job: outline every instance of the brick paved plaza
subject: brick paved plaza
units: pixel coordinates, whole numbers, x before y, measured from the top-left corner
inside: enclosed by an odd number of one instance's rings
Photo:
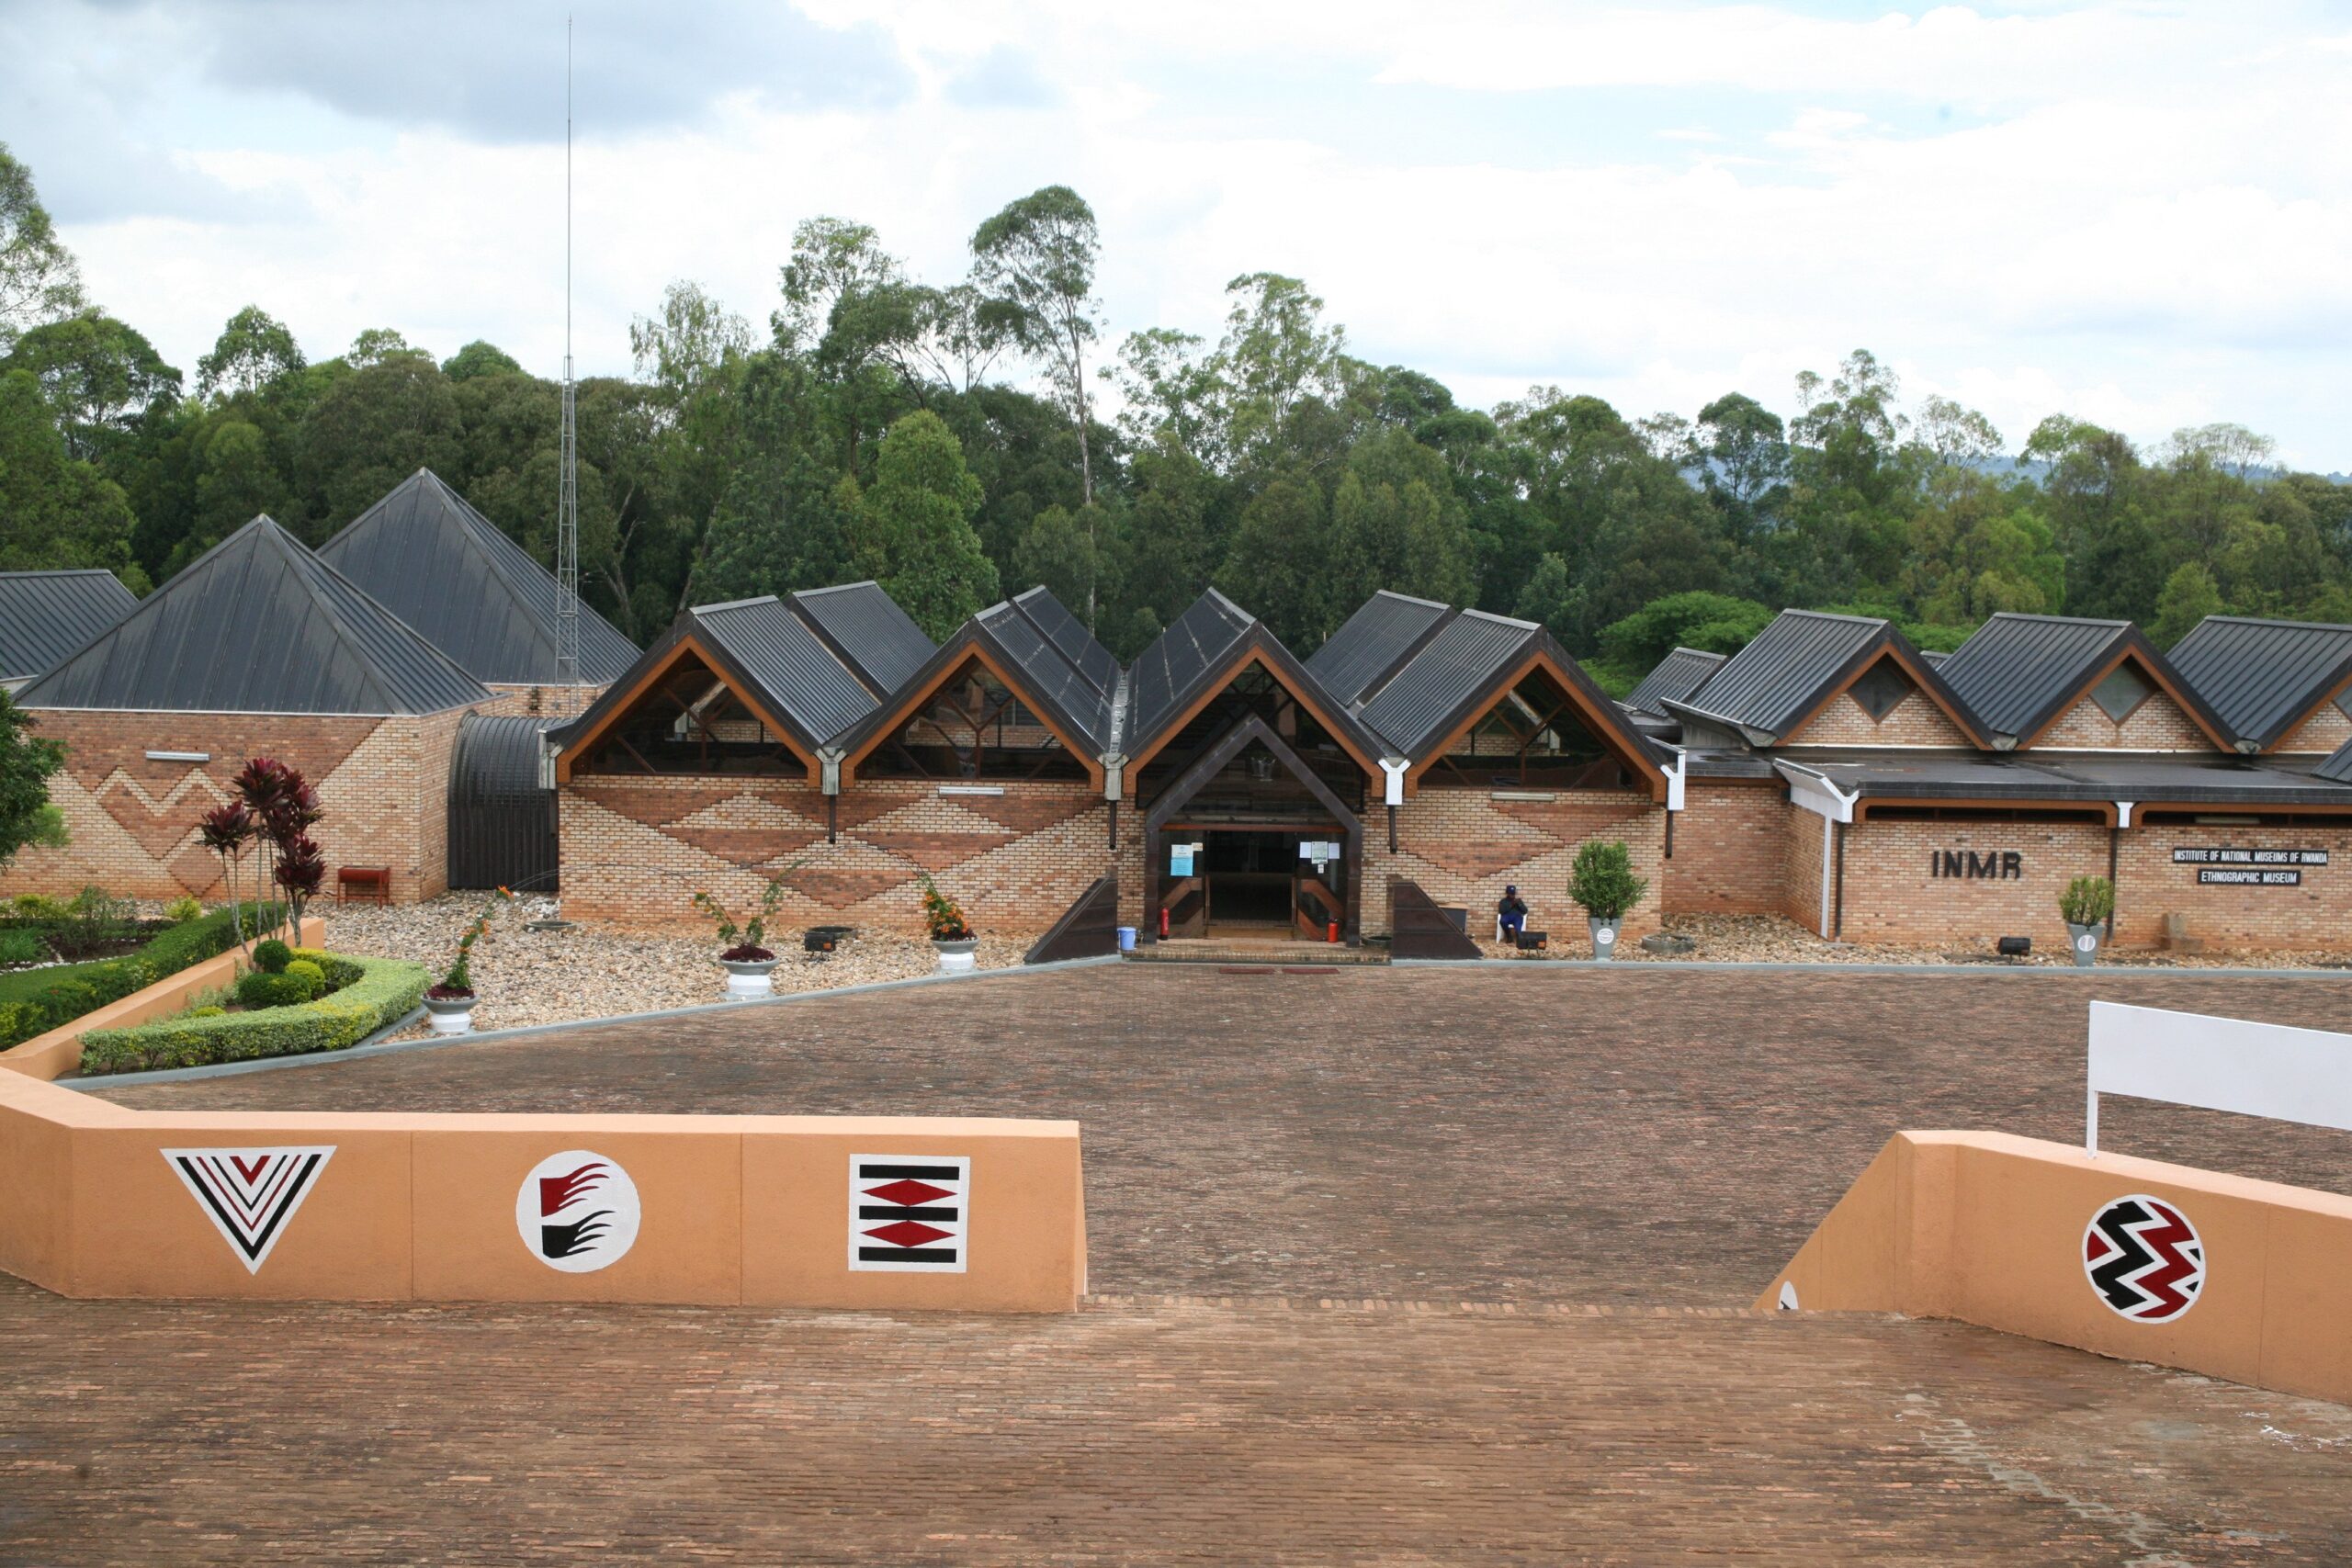
[[[1246,976],[1141,965],[978,980],[109,1092],[144,1107],[933,1112],[1070,1116],[1085,1123],[1094,1300],[1076,1318],[984,1319],[653,1309],[84,1303],[0,1281],[9,1371],[0,1427],[0,1561],[503,1560],[577,1556],[594,1543],[666,1561],[1646,1561],[1702,1551],[1760,1561],[2333,1562],[2352,1556],[2352,1411],[1950,1325],[1860,1316],[1758,1318],[1740,1313],[1894,1129],[1962,1126],[2078,1137],[2084,1004],[2092,996],[2284,1022],[2341,1026],[2352,978],[1505,970]],[[2352,1136],[2116,1102],[2102,1131],[2113,1149],[2352,1191]]]

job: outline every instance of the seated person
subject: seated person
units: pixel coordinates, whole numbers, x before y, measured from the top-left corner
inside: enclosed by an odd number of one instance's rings
[[[1515,944],[1521,933],[1524,930],[1530,908],[1514,886],[1507,886],[1504,895],[1498,904],[1498,940]]]

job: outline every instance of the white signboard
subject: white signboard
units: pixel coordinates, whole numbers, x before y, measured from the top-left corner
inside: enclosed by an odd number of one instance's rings
[[[2086,1150],[2097,1155],[2099,1095],[2115,1094],[2352,1131],[2352,1035],[2098,1001],[2089,1003]]]

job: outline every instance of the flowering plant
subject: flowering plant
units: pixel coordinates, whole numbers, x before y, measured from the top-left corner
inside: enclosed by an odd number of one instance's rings
[[[469,924],[458,941],[455,960],[441,980],[427,991],[426,995],[437,1000],[474,997],[469,970],[470,954],[476,942],[487,932],[492,916],[504,904],[511,901],[512,896],[507,887],[497,888],[478,914]]]
[[[931,939],[934,941],[964,941],[973,937],[967,919],[959,904],[940,891],[927,873],[921,876],[924,917]]]
[[[723,962],[749,963],[772,961],[776,955],[765,947],[766,922],[779,911],[784,894],[783,881],[779,877],[766,882],[758,911],[740,927],[727,908],[707,891],[698,892],[691,898],[694,907],[713,919],[718,939],[728,945],[719,956]]]

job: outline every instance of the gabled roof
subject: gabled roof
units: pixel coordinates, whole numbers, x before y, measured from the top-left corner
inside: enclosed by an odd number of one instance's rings
[[[1690,700],[1659,699],[1668,712],[1737,730],[1752,745],[1775,745],[1881,657],[1893,656],[1914,680],[1973,739],[1985,743],[1980,725],[1906,637],[1884,619],[1786,609],[1714,673]]]
[[[1358,716],[1385,742],[1387,750],[1414,763],[1411,777],[1445,750],[1464,728],[1493,708],[1533,667],[1546,667],[1566,688],[1586,728],[1663,795],[1665,779],[1656,753],[1641,732],[1541,625],[1472,610],[1456,614],[1359,705]]]
[[[1117,665],[1049,592],[1041,587],[978,612],[937,649],[852,732],[838,739],[850,773],[881,741],[914,716],[958,670],[976,659],[1057,733],[1071,754],[1098,777],[1114,741]],[[1112,682],[1108,688],[1099,683],[1106,671]]]
[[[1973,713],[1998,749],[2026,746],[2085,696],[2126,658],[2138,662],[2222,750],[2234,750],[2234,737],[2130,621],[2002,613],[1993,616],[1939,668],[1937,673]]]
[[[480,681],[505,684],[548,684],[556,681],[559,654],[558,587],[555,576],[430,471],[420,468],[320,547],[319,557],[370,593]],[[595,611],[580,606],[580,679],[584,684],[604,685],[619,677],[637,659],[639,649]]]
[[[1370,692],[1403,665],[1454,613],[1452,606],[1381,590],[1369,599],[1303,664],[1337,702],[1352,708]]]
[[[794,608],[856,673],[877,698],[886,698],[916,672],[936,649],[936,645],[877,583],[870,580],[831,587],[795,592],[789,598]]]
[[[2352,626],[2267,620],[2214,615],[2204,619],[2172,649],[2167,658],[2183,681],[2221,717],[2233,734],[2267,751],[2352,677]]]
[[[2312,770],[2317,776],[2334,782],[2352,784],[2352,741],[2348,741]]]
[[[469,674],[376,600],[325,564],[272,520],[260,515],[209,550],[91,643],[20,692],[17,701],[28,706],[164,711],[385,715],[435,713],[492,699]]]
[[[0,682],[22,681],[42,674],[134,610],[139,601],[111,571],[94,570],[0,572]]]
[[[1673,649],[1623,702],[1624,706],[1636,712],[1665,715],[1664,700],[1690,701],[1716,671],[1729,660],[1726,655],[1680,647]]]
[[[1262,623],[1213,588],[1203,594],[1138,656],[1128,676],[1128,715],[1121,746],[1131,768],[1140,767],[1247,663],[1254,659],[1306,707],[1368,775],[1375,775],[1385,750],[1378,737],[1344,705],[1340,704]]]

